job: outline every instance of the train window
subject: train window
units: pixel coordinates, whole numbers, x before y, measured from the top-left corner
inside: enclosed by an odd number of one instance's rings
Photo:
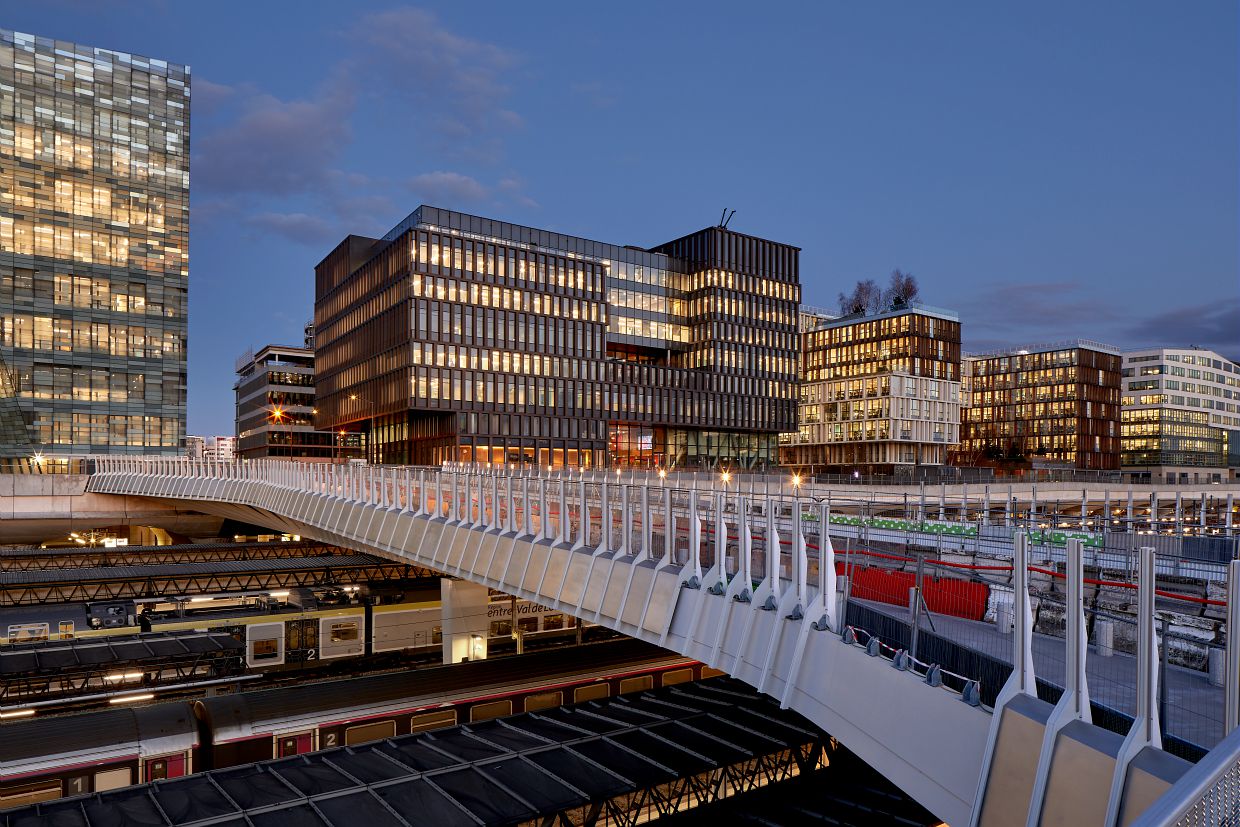
[[[490,637],[507,637],[511,635],[512,631],[511,620],[502,620],[500,621],[493,621],[490,625],[489,633]]]
[[[49,623],[25,623],[8,625],[8,638],[10,643],[15,643],[45,641],[49,639]]]
[[[592,700],[608,698],[610,695],[610,686],[606,683],[598,683],[590,685],[575,688],[573,695],[574,702],[577,703]]]
[[[705,679],[713,677],[723,676],[727,674],[726,672],[706,666],[703,666],[701,675],[702,679]]]
[[[432,629],[432,645],[442,645],[442,626],[434,626]]]
[[[332,623],[330,629],[330,641],[334,643],[339,642],[356,641],[359,635],[357,621],[350,622]]]
[[[519,618],[517,622],[518,630],[523,633],[530,633],[538,631],[539,618],[535,617],[529,618]]]
[[[453,709],[446,709],[416,714],[411,717],[411,732],[417,732],[455,725],[457,721],[457,711]]]
[[[71,639],[74,637],[75,629],[75,623],[72,621],[60,621],[58,624],[59,638],[63,640]]]
[[[524,701],[524,708],[526,712],[531,712],[539,710],[557,707],[563,704],[563,696],[561,691],[552,691],[528,695]]]
[[[252,640],[252,660],[256,660],[276,659],[279,655],[279,639],[275,638]]]
[[[132,783],[131,770],[127,767],[96,772],[94,776],[94,791],[98,792],[125,787]]]
[[[474,705],[470,711],[470,718],[471,722],[483,721],[503,716],[511,715],[513,710],[513,705],[511,700],[503,700],[484,703]]]
[[[0,789],[0,809],[29,805],[62,797],[62,782],[58,780],[35,783],[14,787]]]
[[[687,669],[675,670],[668,671],[663,673],[661,683],[662,686],[668,686],[692,681],[693,677],[692,668]]]
[[[543,630],[556,630],[565,628],[565,616],[560,613],[550,613],[543,616]]]
[[[653,675],[646,675],[644,676],[621,679],[619,690],[621,694],[647,690],[653,688]]]
[[[385,721],[349,727],[345,731],[345,745],[350,746],[393,737],[397,734],[395,721]]]

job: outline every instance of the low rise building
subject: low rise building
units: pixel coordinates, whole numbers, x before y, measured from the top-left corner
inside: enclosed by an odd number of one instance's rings
[[[1240,364],[1213,351],[1196,348],[1173,348],[1161,347],[1128,351],[1123,354],[1122,383],[1121,467],[1134,482],[1177,484],[1226,482],[1240,471],[1240,378]]]
[[[960,320],[954,312],[914,304],[881,311],[840,317],[803,312],[801,316],[801,382],[798,432],[782,437],[781,463],[808,472],[884,474],[915,477],[919,467],[945,465],[948,448],[959,440],[960,408]]]

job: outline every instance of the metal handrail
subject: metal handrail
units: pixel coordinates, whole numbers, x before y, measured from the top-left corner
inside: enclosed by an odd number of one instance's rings
[[[1133,823],[1132,827],[1199,827],[1237,822],[1240,818],[1240,728],[1236,728],[1176,782]]]

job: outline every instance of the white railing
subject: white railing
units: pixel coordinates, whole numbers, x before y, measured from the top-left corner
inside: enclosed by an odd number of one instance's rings
[[[1218,827],[1222,825],[1240,825],[1240,727],[1231,733],[1183,776],[1162,796],[1133,823],[1131,827]]]

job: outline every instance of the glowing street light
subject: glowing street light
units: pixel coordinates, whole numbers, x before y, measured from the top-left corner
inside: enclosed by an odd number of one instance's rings
[[[667,471],[661,467],[658,471],[658,476],[661,480],[665,480],[667,476]]]
[[[732,476],[730,471],[725,470],[721,474],[721,480],[725,486],[730,482]]]
[[[802,479],[800,475],[794,473],[792,479],[792,483],[795,489],[799,489],[802,483]]]

